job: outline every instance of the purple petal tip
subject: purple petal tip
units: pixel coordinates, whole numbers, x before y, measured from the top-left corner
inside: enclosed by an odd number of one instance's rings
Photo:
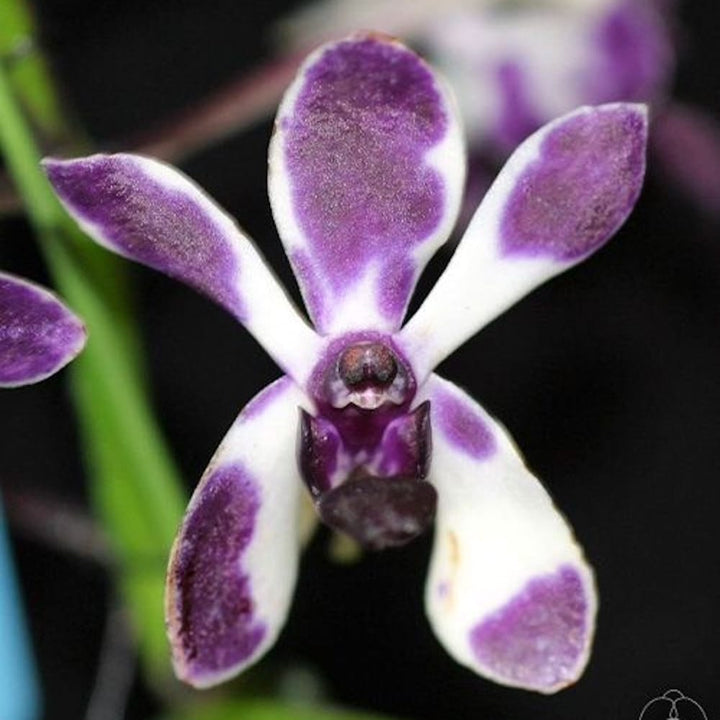
[[[443,390],[435,393],[433,400],[433,418],[437,425],[438,430],[442,432],[447,442],[465,454],[478,460],[486,459],[494,454],[496,450],[496,441],[491,429],[482,419],[475,408],[466,403],[459,397],[449,392]]]
[[[575,568],[565,565],[555,573],[533,579],[508,603],[475,627],[470,633],[470,642],[477,661],[498,681],[547,693],[555,692],[577,680],[585,665],[592,632],[592,602],[582,578]]]
[[[240,465],[219,468],[207,479],[187,514],[170,562],[166,602],[167,621],[176,672],[181,679],[197,687],[207,687],[226,679],[251,662],[266,635],[266,625],[258,619],[250,579],[242,567],[243,556],[255,530],[255,520],[259,505],[255,484]]]
[[[559,262],[576,262],[598,249],[614,234],[628,216],[640,193],[645,170],[645,153],[647,142],[647,110],[644,105],[620,103],[590,108],[584,108],[560,119],[539,131],[537,157],[530,161],[516,180],[501,221],[502,247],[505,254],[550,258]]]
[[[116,253],[153,268],[188,284],[220,304],[241,320],[245,318],[246,309],[237,289],[240,271],[237,244],[238,232],[233,222],[191,181],[173,168],[158,161],[131,154],[97,155],[71,160],[44,159],[43,166],[55,191],[68,210],[97,242]]]
[[[58,371],[78,355],[85,345],[87,334],[83,322],[51,293],[45,289],[19,278],[0,273],[0,387],[13,387],[38,382]]]

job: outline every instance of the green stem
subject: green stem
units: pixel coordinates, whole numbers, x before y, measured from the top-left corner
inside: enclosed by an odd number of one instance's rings
[[[72,367],[72,388],[85,451],[92,498],[117,557],[120,582],[130,607],[142,655],[152,679],[161,683],[168,677],[169,657],[164,632],[162,601],[166,558],[185,504],[184,494],[170,455],[150,410],[140,358],[138,334],[131,311],[122,262],[91,243],[65,214],[41,170],[39,152],[0,63],[0,149],[27,210],[56,286],[74,309],[85,319],[89,332],[88,346]]]
[[[37,129],[42,132],[44,137],[54,142],[63,141],[68,137],[60,108],[60,104],[43,56],[37,49],[34,43],[34,20],[30,8],[21,0],[2,0],[2,22],[0,22],[0,57],[7,60],[7,72],[21,105],[26,108]]]

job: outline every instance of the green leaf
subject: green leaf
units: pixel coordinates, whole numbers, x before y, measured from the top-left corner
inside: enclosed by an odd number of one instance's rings
[[[90,335],[85,351],[71,366],[73,396],[79,418],[92,499],[115,554],[117,575],[130,609],[141,652],[151,680],[163,685],[170,676],[169,652],[164,631],[163,604],[164,576],[168,553],[185,506],[185,497],[173,461],[151,412],[142,366],[139,336],[132,311],[123,262],[91,243],[62,209],[41,169],[38,150],[0,63],[0,150],[24,203],[57,288],[70,305],[85,321]]]
[[[21,0],[2,0],[2,20],[0,24],[0,56],[6,65],[12,85],[15,87],[20,101],[40,131],[54,141],[63,139],[65,128],[59,102],[45,60],[34,44],[35,32],[34,19],[27,5]]]

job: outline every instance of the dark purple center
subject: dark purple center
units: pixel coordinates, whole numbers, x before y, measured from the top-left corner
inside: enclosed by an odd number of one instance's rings
[[[406,544],[426,530],[434,518],[437,500],[435,488],[427,482],[416,478],[396,477],[378,477],[359,471],[350,479],[321,497],[316,506],[322,520],[334,529],[347,534],[369,549],[382,549]]]
[[[344,423],[337,413],[354,415],[353,410],[372,411],[375,416],[384,418],[383,426],[399,414],[406,411],[415,393],[416,383],[410,366],[394,346],[390,337],[379,333],[352,333],[338,338],[329,345],[311,377],[308,390],[316,401],[321,412],[333,422]]]
[[[434,488],[426,482],[431,456],[430,402],[426,401],[410,410],[416,389],[416,382],[410,366],[388,335],[372,332],[348,334],[333,340],[325,351],[309,382],[308,391],[315,401],[316,409],[313,415],[301,409],[298,460],[303,479],[311,494],[320,518],[332,528],[350,536],[370,550],[406,544],[427,528],[435,515],[436,495]]]
[[[342,352],[338,360],[337,370],[340,378],[349,389],[353,389],[359,386],[374,386],[381,390],[390,385],[397,375],[398,367],[393,352],[385,344],[373,342],[353,344]]]

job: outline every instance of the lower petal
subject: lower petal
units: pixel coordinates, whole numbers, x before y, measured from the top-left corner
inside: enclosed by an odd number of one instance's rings
[[[265,389],[241,412],[212,460],[189,505],[170,560],[166,600],[168,632],[173,651],[174,667],[179,678],[196,687],[208,687],[228,679],[258,660],[274,642],[286,618],[296,578],[299,549],[299,499],[302,485],[295,456],[298,410],[305,397],[289,379],[282,378]]]
[[[592,641],[597,603],[592,572],[568,525],[536,478],[529,472],[507,433],[458,387],[433,375],[426,385],[426,397],[431,401],[434,451],[430,478],[438,492],[436,535],[426,594],[426,610],[437,636],[453,657],[482,675],[499,683],[550,694],[578,680],[587,662]]]

